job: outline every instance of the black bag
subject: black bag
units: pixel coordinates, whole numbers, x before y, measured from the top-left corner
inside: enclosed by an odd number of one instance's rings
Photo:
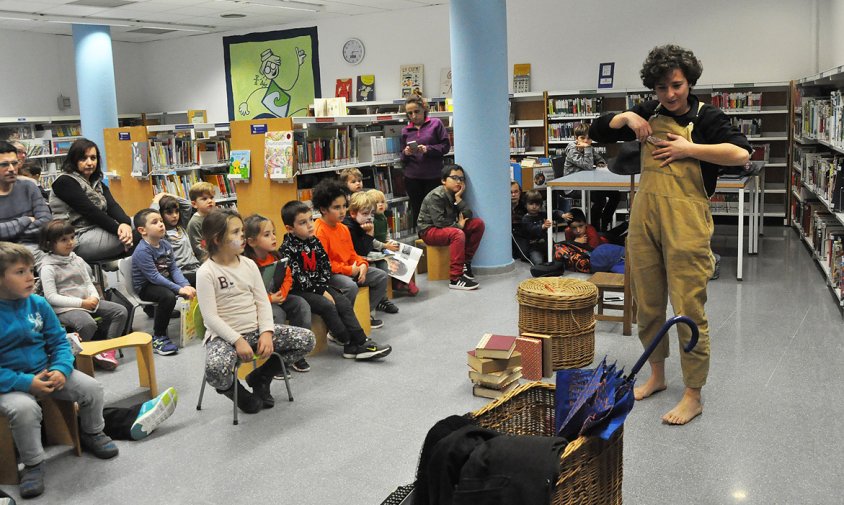
[[[639,141],[635,140],[621,143],[618,154],[615,158],[610,160],[608,167],[611,172],[620,175],[633,175],[640,174],[641,170],[641,145]]]
[[[135,305],[129,300],[126,297],[121,291],[116,288],[108,288],[104,294],[104,299],[111,302],[117,303],[123,306],[127,309],[127,318],[126,325],[123,329],[122,335],[127,335],[132,331],[135,308]]]
[[[532,277],[551,277],[562,276],[565,271],[565,261],[561,260],[554,260],[554,261],[533,265],[530,269]]]

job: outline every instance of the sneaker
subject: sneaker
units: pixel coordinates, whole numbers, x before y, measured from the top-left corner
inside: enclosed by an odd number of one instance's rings
[[[95,365],[104,370],[110,371],[116,369],[118,365],[118,361],[116,357],[116,350],[111,350],[98,354],[93,357],[93,361]]]
[[[0,505],[16,505],[16,501],[10,496],[1,490],[0,491]]]
[[[383,322],[382,320],[371,317],[370,320],[370,325],[372,329],[375,329],[383,327]]]
[[[275,403],[270,391],[270,384],[272,379],[265,377],[261,370],[259,369],[250,373],[246,378],[246,383],[252,388],[254,396],[258,398],[262,402],[263,408],[272,408]]]
[[[156,397],[142,404],[141,408],[130,430],[130,435],[132,440],[140,440],[148,436],[162,423],[171,416],[175,409],[177,403],[178,397],[177,391],[172,386]]]
[[[227,390],[215,390],[219,393],[234,401],[234,387],[238,387],[238,408],[245,413],[250,414],[260,412],[262,405],[262,400],[247,390],[238,380]]]
[[[340,345],[347,345],[348,343],[347,341],[343,341],[338,338],[336,338],[330,331],[328,332],[327,333],[327,340],[335,344]]]
[[[171,341],[168,336],[154,336],[152,342],[153,350],[156,354],[163,355],[170,355],[178,353],[178,347],[174,344]]]
[[[291,364],[291,366],[295,371],[304,373],[310,371],[310,365],[304,357],[303,358]]]
[[[399,312],[398,307],[393,304],[390,300],[384,299],[376,305],[376,309],[390,314],[395,314]]]
[[[465,274],[458,279],[450,281],[449,286],[450,289],[465,290],[473,290],[478,288],[479,284],[473,280],[468,278]]]
[[[368,360],[380,358],[387,356],[392,351],[391,347],[387,345],[383,346],[378,344],[371,339],[367,339],[366,341],[360,344],[351,344],[344,346],[343,357],[349,359],[362,360]]]
[[[80,441],[83,449],[94,454],[97,458],[104,459],[109,459],[118,455],[118,449],[110,437],[102,432],[91,434],[80,432]]]
[[[463,271],[463,277],[467,278],[474,281],[475,277],[473,273],[472,267],[470,262],[468,262],[464,264]]]
[[[415,296],[419,293],[419,289],[415,282],[416,281],[411,280],[408,284],[408,294],[411,296]]]
[[[721,255],[717,254],[714,254],[715,260],[715,265],[713,274],[710,279],[711,280],[715,280],[719,278],[720,276],[720,271]]]
[[[25,466],[20,474],[19,493],[22,498],[32,498],[41,495],[44,491],[44,461],[33,466]]]
[[[290,373],[288,368],[288,371],[286,375],[282,372],[279,372],[278,374],[274,376],[274,380],[279,380],[292,379],[292,375]]]

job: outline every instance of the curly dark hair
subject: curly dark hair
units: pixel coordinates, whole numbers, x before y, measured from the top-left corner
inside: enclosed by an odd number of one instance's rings
[[[672,44],[655,47],[651,50],[643,64],[640,74],[643,84],[650,89],[654,89],[657,83],[675,69],[681,69],[690,86],[694,86],[702,73],[703,69],[702,65],[692,51]]]

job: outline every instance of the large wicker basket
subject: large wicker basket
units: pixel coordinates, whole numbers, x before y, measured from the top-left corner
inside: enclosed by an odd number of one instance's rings
[[[622,504],[623,426],[606,442],[597,437],[579,437],[568,445],[561,456],[561,470],[551,502],[554,505],[618,505]],[[534,382],[522,385],[479,410],[470,414],[481,426],[514,435],[538,435],[553,436],[555,428],[555,385],[546,383]]]
[[[594,361],[594,337],[595,323],[594,308],[597,301],[598,291],[594,284],[572,278],[536,278],[523,281],[519,285],[516,297],[519,303],[519,331],[552,335],[552,365],[554,370],[585,367]]]

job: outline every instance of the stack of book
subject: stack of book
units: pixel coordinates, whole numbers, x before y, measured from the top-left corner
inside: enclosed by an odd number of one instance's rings
[[[491,398],[496,398],[512,390],[517,386],[522,375],[521,354],[515,351],[517,337],[488,334],[484,334],[475,349],[468,352],[469,377],[473,384],[473,394],[480,397]]]

